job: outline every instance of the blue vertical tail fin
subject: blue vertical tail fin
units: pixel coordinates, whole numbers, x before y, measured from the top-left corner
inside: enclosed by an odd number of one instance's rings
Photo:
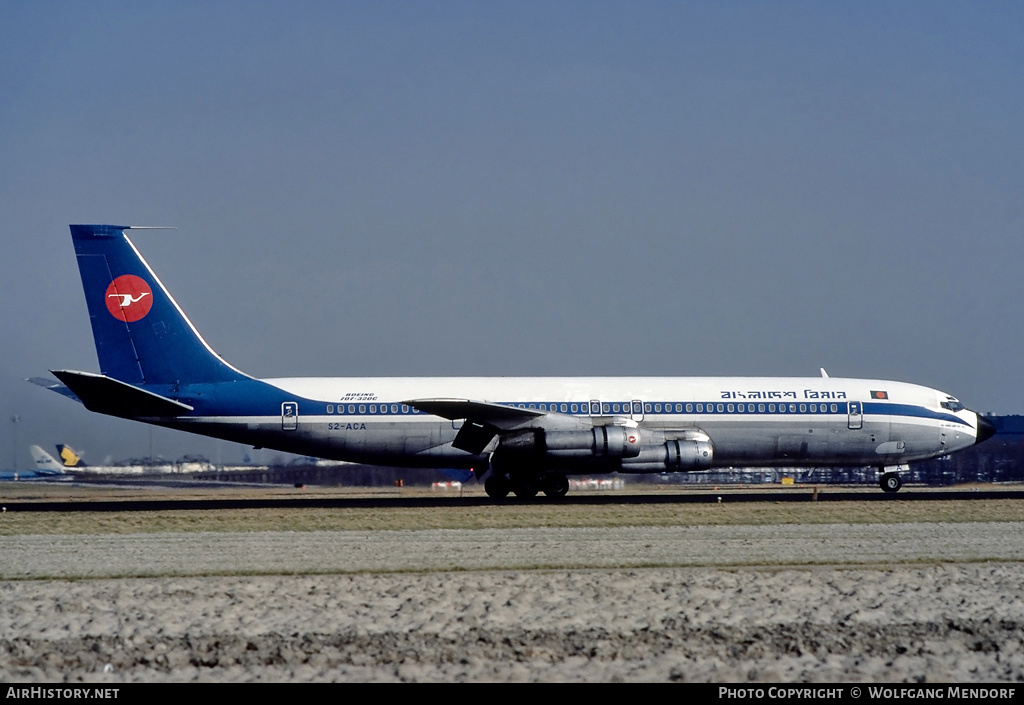
[[[125,234],[130,226],[104,225],[70,225],[91,321],[101,372],[105,375],[132,385],[167,385],[237,381],[249,378],[226,362],[209,347]]]

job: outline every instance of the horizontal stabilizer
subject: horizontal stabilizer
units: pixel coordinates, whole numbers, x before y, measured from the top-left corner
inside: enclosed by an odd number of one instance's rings
[[[106,376],[92,373],[53,369],[52,373],[56,376],[80,399],[87,409],[96,412],[121,417],[156,417],[179,416],[193,410],[191,406],[153,393]]]
[[[81,400],[65,385],[55,380],[39,377],[33,377],[26,380],[32,383],[55,392],[72,399],[81,403]]]

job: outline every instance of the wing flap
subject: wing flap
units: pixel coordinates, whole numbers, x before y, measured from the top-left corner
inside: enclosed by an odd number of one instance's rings
[[[465,421],[452,443],[453,447],[476,455],[482,453],[498,433],[504,429],[511,429],[544,416],[550,412],[533,409],[527,409],[486,402],[461,399],[419,399],[402,402],[421,411],[454,421],[461,420]]]
[[[499,431],[499,429],[493,425],[470,421],[466,421],[452,442],[452,446],[457,449],[466,451],[475,455],[482,453]]]

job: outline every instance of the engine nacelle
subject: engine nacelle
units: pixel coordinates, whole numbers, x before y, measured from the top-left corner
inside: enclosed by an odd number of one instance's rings
[[[638,457],[623,461],[621,472],[631,473],[669,472],[702,470],[709,468],[713,460],[714,450],[709,438],[702,434],[694,438],[670,440],[661,445],[645,447]]]
[[[589,458],[636,458],[640,453],[641,446],[639,429],[620,426],[597,426],[588,430],[574,431],[546,431],[542,429],[529,429],[500,436],[498,448],[502,453],[518,456],[541,456],[551,458],[582,459]]]
[[[587,431],[552,431],[545,434],[547,454],[552,457],[576,458],[581,457],[628,458],[639,456],[641,447],[639,429],[620,426],[597,426]]]
[[[709,439],[696,439],[692,440],[675,440],[666,442],[666,467],[671,470],[698,470],[710,467],[713,457],[713,447]]]

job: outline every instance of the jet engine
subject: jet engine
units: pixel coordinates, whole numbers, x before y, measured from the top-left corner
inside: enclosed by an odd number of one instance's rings
[[[540,429],[530,429],[502,435],[499,441],[498,450],[508,455],[523,456],[542,456],[550,458],[578,459],[583,458],[635,458],[640,454],[641,446],[639,431],[635,428],[629,428],[621,426],[597,426],[588,430],[555,431]]]
[[[662,444],[646,446],[636,458],[623,459],[621,472],[631,473],[669,472],[702,470],[710,467],[714,456],[714,449],[709,437],[703,434],[695,434],[690,438],[668,440]]]

